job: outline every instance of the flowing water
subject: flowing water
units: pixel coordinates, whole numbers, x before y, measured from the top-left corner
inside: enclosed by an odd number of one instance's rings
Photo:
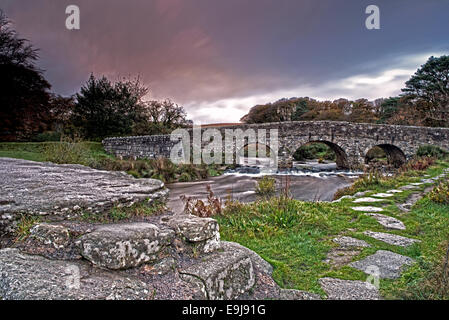
[[[360,173],[359,172],[341,171],[335,169],[335,164],[319,164],[315,162],[310,162],[303,165],[295,165],[296,169],[283,173],[266,171],[262,169],[254,167],[242,167],[235,171],[228,172],[221,176],[213,177],[203,181],[176,183],[167,186],[170,190],[168,205],[175,212],[181,212],[183,209],[183,203],[179,197],[183,195],[204,200],[207,198],[207,193],[206,186],[210,185],[215,195],[223,199],[230,196],[235,200],[243,202],[251,202],[257,200],[258,197],[255,191],[256,183],[261,176],[269,176],[276,179],[276,188],[278,195],[284,187],[287,175],[289,178],[289,190],[291,195],[294,199],[308,201],[331,201],[338,190],[351,185]]]

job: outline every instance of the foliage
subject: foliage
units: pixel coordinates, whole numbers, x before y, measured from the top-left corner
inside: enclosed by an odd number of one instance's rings
[[[148,92],[147,88],[140,84],[139,79],[118,81],[114,83],[105,77],[96,79],[92,73],[87,82],[76,95],[76,103],[73,112],[73,120],[74,124],[82,129],[84,137],[91,139],[99,139],[110,136],[118,136],[129,135],[132,131],[132,125],[139,119],[139,111],[143,104],[142,99]]]
[[[139,120],[133,125],[132,131],[133,135],[167,134],[177,128],[190,125],[189,121],[186,119],[187,115],[183,107],[180,106],[169,99],[166,99],[162,101],[145,101],[141,107]]]
[[[38,223],[40,219],[37,217],[32,216],[22,215],[17,224],[17,226],[15,230],[15,234],[16,238],[15,241],[22,241],[26,239],[29,236],[31,228]]]
[[[439,58],[431,56],[426,63],[422,66],[417,71],[406,83],[406,87],[402,91],[416,100],[420,100],[425,102],[424,111],[426,117],[442,126],[449,125],[449,56],[444,55]]]
[[[196,199],[183,195],[180,197],[184,204],[184,213],[191,214],[200,217],[210,217],[222,214],[222,202],[220,198],[216,197],[210,186],[211,185],[206,185],[206,189],[208,194],[206,202],[200,199]]]
[[[11,28],[11,23],[0,9],[0,127],[0,140],[7,141],[23,140],[28,138],[46,126],[49,108],[50,95],[49,90],[51,86],[44,78],[41,71],[36,67],[35,63],[38,57],[38,53],[26,39],[21,38],[17,35],[16,31]]]
[[[75,164],[90,165],[92,160],[90,154],[90,149],[78,138],[73,138],[63,137],[59,143],[54,143],[46,144],[43,152],[46,161],[48,161],[59,164]]]
[[[421,158],[416,158],[412,159],[405,164],[400,167],[399,169],[399,173],[403,173],[409,171],[423,171],[425,170],[435,163],[436,159],[435,158],[423,157],[419,157]]]
[[[258,180],[256,185],[256,189],[255,190],[258,195],[266,197],[275,194],[276,188],[276,180],[273,178],[266,176],[262,177],[264,178]]]
[[[293,155],[293,158],[297,161],[301,161],[317,159],[321,158],[327,160],[335,161],[336,157],[335,153],[330,147],[323,143],[312,143],[303,146],[297,149]]]
[[[421,146],[419,147],[416,155],[419,157],[431,157],[439,159],[444,159],[449,153],[439,147],[430,145],[424,145],[426,146]]]
[[[387,123],[387,120],[393,117],[398,111],[399,106],[400,102],[400,97],[391,97],[389,98],[384,100],[381,105],[380,110],[380,117],[378,121],[377,122],[381,124]]]
[[[155,200],[151,201],[146,200],[145,202],[140,202],[128,207],[123,205],[115,205],[112,209],[101,214],[96,214],[85,212],[81,217],[84,221],[91,222],[109,223],[114,222],[122,222],[137,218],[141,218],[142,219],[156,215],[162,214],[167,210],[165,201],[159,200]]]
[[[62,136],[60,132],[50,131],[45,131],[45,132],[37,134],[30,140],[37,142],[42,142],[53,141],[53,142],[61,140]]]
[[[85,138],[98,140],[110,136],[166,134],[179,127],[189,125],[184,108],[167,99],[162,101],[143,101],[144,96],[148,93],[148,88],[141,84],[139,79],[126,79],[115,82],[111,81],[104,76],[98,79],[91,75],[88,81],[81,89],[80,93],[76,94],[76,102],[73,111],[73,122],[83,134]]]
[[[444,204],[448,204],[449,206],[449,181],[444,181],[446,182],[442,182],[437,186],[435,187],[429,195],[429,199],[437,203]]]
[[[335,200],[340,198],[346,195],[352,195],[361,189],[373,189],[377,188],[391,185],[391,178],[385,176],[378,170],[374,169],[363,175],[358,178],[351,186],[344,188],[340,189],[335,193],[334,198]]]

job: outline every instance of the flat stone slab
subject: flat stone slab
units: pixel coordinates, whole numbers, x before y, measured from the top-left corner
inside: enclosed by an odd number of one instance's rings
[[[402,190],[392,189],[393,190],[389,190],[386,192],[390,194],[391,192],[392,194],[397,193],[402,193],[403,191]]]
[[[413,190],[418,189],[418,187],[413,185],[406,185],[399,188],[401,190]]]
[[[393,195],[395,194],[387,193],[378,193],[371,196],[373,197],[382,198],[387,198],[395,196]]]
[[[366,242],[366,241],[350,237],[346,236],[341,236],[343,237],[334,238],[332,241],[338,244],[342,247],[371,247],[371,245]]]
[[[360,206],[358,207],[352,207],[351,209],[356,211],[367,212],[380,212],[385,211],[381,208],[369,206]]]
[[[388,229],[397,230],[405,230],[406,228],[403,222],[395,218],[381,214],[371,213],[367,213],[367,215],[372,217],[376,219],[381,225]]]
[[[343,196],[336,200],[332,201],[332,203],[338,203],[345,199],[353,199],[354,197],[355,196],[346,195],[344,196]]]
[[[104,270],[94,270],[87,262],[50,260],[40,256],[23,254],[16,249],[0,249],[0,297],[5,300],[143,300],[150,299],[152,293],[144,282],[133,277],[128,277]]]
[[[416,186],[420,186],[424,184],[425,183],[420,182],[422,183],[411,183],[411,185]]]
[[[379,250],[374,254],[364,259],[350,264],[351,266],[368,274],[378,276],[379,278],[394,279],[399,278],[401,274],[405,267],[410,265],[415,261],[408,257],[388,251],[383,250]]]
[[[353,201],[353,203],[369,203],[382,202],[385,200],[376,198],[368,197],[362,197],[364,198],[359,198]]]
[[[338,279],[332,278],[320,278],[319,282],[322,288],[326,293],[328,299],[331,300],[381,300],[378,289],[372,285],[366,282],[361,281],[345,280]]]
[[[392,245],[404,247],[407,247],[413,244],[422,241],[415,239],[413,239],[393,234],[379,232],[365,231],[364,234],[375,239]]]
[[[82,165],[61,165],[50,163],[43,163],[16,159],[0,158],[0,175],[2,179],[0,186],[1,201],[0,206],[0,233],[13,231],[17,219],[23,214],[63,219],[75,217],[84,213],[99,213],[111,209],[114,205],[121,206],[128,206],[135,203],[164,197],[168,194],[168,190],[164,188],[164,183],[154,179],[137,179],[123,172],[115,172],[96,170]]]
[[[159,254],[163,249],[171,244],[175,236],[175,231],[168,229],[162,230],[155,225],[148,223],[129,223],[127,224],[116,224],[100,226],[94,231],[81,237],[79,241],[81,250],[81,255],[94,264],[98,266],[114,270],[119,269],[126,269],[139,266],[144,263],[159,260]]]
[[[363,197],[369,193],[373,191],[370,190],[368,190],[364,191],[358,192],[354,194],[354,197]]]

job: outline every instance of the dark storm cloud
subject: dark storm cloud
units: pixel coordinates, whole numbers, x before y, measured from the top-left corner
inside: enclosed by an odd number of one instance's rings
[[[66,1],[44,0],[0,0],[0,6],[15,23],[17,30],[41,49],[41,65],[57,93],[70,94],[76,92],[91,72],[113,77],[138,75],[150,88],[155,98],[170,97],[187,107],[189,114],[197,120],[210,121],[235,121],[254,104],[284,97],[309,95],[320,98],[385,96],[396,93],[417,66],[425,62],[427,55],[447,52],[449,48],[447,39],[449,2],[440,0],[351,1],[321,0],[220,0],[74,0]],[[377,4],[381,10],[381,30],[368,31],[364,26],[365,8],[370,4]],[[65,7],[70,4],[79,5],[81,12],[81,31],[65,30]]]

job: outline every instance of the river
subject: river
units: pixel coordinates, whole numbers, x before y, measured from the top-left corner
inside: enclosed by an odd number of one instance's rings
[[[270,176],[276,179],[276,188],[278,195],[284,187],[287,175],[290,179],[289,186],[290,194],[294,199],[308,201],[332,201],[335,193],[340,189],[351,185],[360,173],[354,172],[335,170],[335,164],[319,164],[314,162],[310,162],[305,165],[296,165],[296,170],[284,173],[246,173],[248,172],[259,171],[252,168],[247,168],[243,167],[234,172],[229,172],[217,177],[213,177],[202,181],[175,183],[167,185],[170,190],[168,205],[170,209],[177,213],[183,212],[183,203],[179,196],[186,195],[184,196],[205,200],[207,197],[206,185],[210,185],[215,195],[223,199],[231,196],[234,200],[238,200],[242,202],[251,202],[257,200],[258,197],[255,191],[257,181],[261,176],[266,175]]]

